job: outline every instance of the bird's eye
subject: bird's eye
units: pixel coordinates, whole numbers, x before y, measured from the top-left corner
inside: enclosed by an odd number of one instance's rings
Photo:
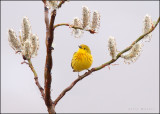
[[[85,47],[84,50],[86,49]]]

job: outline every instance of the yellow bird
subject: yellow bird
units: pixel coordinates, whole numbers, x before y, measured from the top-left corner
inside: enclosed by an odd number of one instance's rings
[[[73,70],[73,72],[78,72],[78,76],[79,76],[79,72],[83,70],[87,70],[91,67],[93,60],[91,53],[91,52],[90,48],[86,45],[83,44],[79,46],[79,50],[73,54],[73,57],[71,62],[71,66]]]

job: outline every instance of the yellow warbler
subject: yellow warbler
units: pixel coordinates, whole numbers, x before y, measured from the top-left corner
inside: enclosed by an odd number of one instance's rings
[[[79,50],[78,51],[74,53],[71,63],[71,66],[73,70],[73,72],[78,72],[78,76],[79,76],[79,72],[86,69],[88,70],[88,68],[90,68],[92,64],[93,60],[90,49],[87,45],[82,44],[82,45],[79,46]]]

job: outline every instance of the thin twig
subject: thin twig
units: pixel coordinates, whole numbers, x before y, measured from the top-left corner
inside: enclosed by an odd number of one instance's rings
[[[69,26],[71,28],[78,29],[90,32],[92,34],[97,33],[95,31],[91,30],[84,30],[83,28],[79,27],[74,27],[74,26],[67,23],[62,23],[60,24],[56,24],[54,27],[54,29],[60,26]]]
[[[42,98],[44,99],[45,94],[44,96],[44,90],[41,86],[38,80],[38,76],[32,64],[31,60],[28,60],[28,62],[29,66],[32,71],[34,75],[35,83],[39,89],[41,93]]]
[[[154,27],[149,31],[145,34],[142,35],[136,40],[128,47],[119,53],[118,54],[116,57],[116,59],[113,59],[97,67],[93,68],[87,72],[86,72],[81,76],[80,76],[74,81],[69,85],[71,86],[69,86],[62,91],[59,96],[55,99],[54,104],[56,106],[58,102],[62,99],[65,94],[73,88],[76,84],[78,82],[84,78],[88,76],[93,72],[97,71],[113,63],[119,59],[123,53],[124,53],[130,50],[134,45],[135,44],[144,38],[144,36],[145,36],[150,33],[155,29],[158,24],[160,20],[160,17],[159,17]]]
[[[70,24],[66,23],[62,23],[60,24],[56,24],[54,27],[54,29],[59,26],[70,26]]]

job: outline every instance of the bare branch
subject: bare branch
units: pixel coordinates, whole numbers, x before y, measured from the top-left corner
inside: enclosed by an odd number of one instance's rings
[[[155,29],[158,24],[160,20],[160,17],[159,17],[154,27],[149,31],[145,34],[142,35],[136,40],[128,47],[119,53],[118,54],[116,57],[116,59],[113,59],[97,67],[93,68],[87,72],[86,72],[81,76],[80,76],[74,81],[69,85],[71,86],[69,86],[62,91],[59,96],[55,99],[54,104],[56,106],[58,102],[62,99],[65,94],[73,88],[76,84],[78,82],[84,78],[88,76],[93,72],[97,71],[113,63],[119,59],[123,53],[124,53],[130,50],[133,46],[135,44],[144,38],[144,36],[145,36],[150,33]]]
[[[56,27],[63,26],[70,26],[70,24],[66,23],[62,23],[61,24],[57,24],[54,26],[54,30]]]
[[[44,90],[41,86],[38,80],[38,77],[36,72],[32,64],[31,60],[28,60],[28,62],[29,66],[34,74],[35,83],[39,89],[41,93],[42,98],[44,99],[45,94],[44,96]]]
[[[50,94],[52,93],[50,92],[52,77],[51,77],[52,61],[52,51],[51,47],[54,37],[54,32],[53,27],[56,14],[56,10],[53,10],[50,21],[50,23],[47,23],[49,22],[47,17],[45,18],[45,22],[47,22],[46,24],[46,45],[47,51],[46,49],[47,53],[46,57],[45,70],[44,76],[45,78],[45,103],[48,109],[48,112],[51,113],[55,113],[53,104],[51,98]],[[48,9],[45,8],[45,10],[47,10],[47,12],[46,11],[45,13],[45,16],[49,14],[47,14],[46,13],[47,13],[48,13]]]
[[[28,64],[30,68],[34,74],[35,83],[39,89],[39,90],[41,93],[41,95],[44,101],[45,101],[45,95],[43,87],[40,85],[38,78],[38,76],[32,64],[31,60],[28,60]],[[47,107],[49,111],[50,112],[55,113],[54,108],[53,101],[52,100],[49,102],[52,102],[52,105],[49,107]]]
[[[60,26],[69,26],[71,28],[83,30],[83,28],[79,27],[74,27],[74,26],[67,23],[62,23],[60,24],[56,24],[54,27],[54,29]],[[95,31],[91,30],[85,30],[86,31],[90,32],[92,34],[97,33]]]
[[[48,112],[51,113],[56,113],[54,108],[50,95],[51,81],[51,77],[52,61],[52,54],[51,45],[53,41],[53,26],[56,14],[56,10],[53,10],[51,17],[50,23],[49,24],[49,20],[48,16],[49,10],[46,5],[46,0],[42,0],[44,4],[44,12],[46,28],[46,43],[47,53],[46,57],[45,70],[44,76],[45,80],[45,94],[43,94],[44,96],[45,103],[48,109]],[[39,80],[37,79],[39,78],[35,78],[35,81]],[[41,90],[43,89],[38,88]],[[39,85],[38,82],[37,84]]]

